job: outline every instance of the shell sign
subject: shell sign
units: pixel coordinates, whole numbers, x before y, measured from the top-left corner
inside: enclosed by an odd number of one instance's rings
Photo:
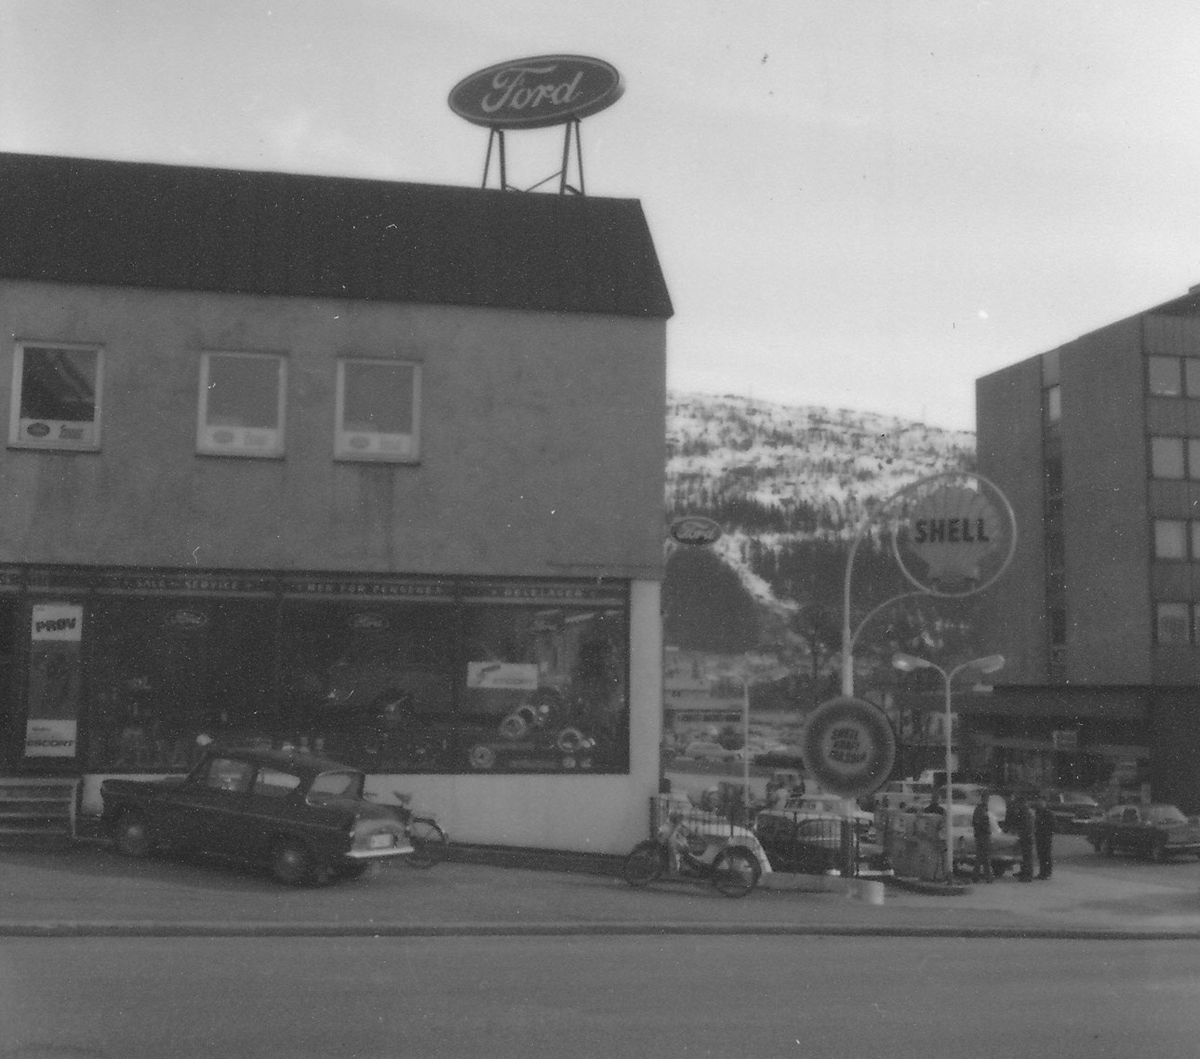
[[[927,566],[927,579],[935,583],[979,581],[982,561],[996,550],[1005,534],[1005,525],[994,505],[980,492],[965,486],[942,486],[915,503],[908,520],[907,547]]]
[[[473,74],[458,83],[451,91],[448,102],[452,110],[467,121],[494,129],[531,129],[561,124],[588,116],[608,107],[623,94],[624,86],[618,71],[608,63],[598,59],[575,55],[550,55],[504,62]]]
[[[895,737],[890,723],[878,708],[863,700],[842,696],[823,703],[808,717],[801,740],[802,757],[806,768],[825,791],[843,797],[862,797],[875,791],[888,779],[895,761]]]

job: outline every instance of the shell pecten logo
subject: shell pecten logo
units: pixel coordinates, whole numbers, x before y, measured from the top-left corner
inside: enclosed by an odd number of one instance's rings
[[[934,581],[969,581],[978,579],[980,566],[984,558],[996,550],[1003,531],[1002,522],[994,506],[980,493],[963,485],[939,489],[923,499],[914,507],[908,525],[908,548],[927,565],[927,577]]]

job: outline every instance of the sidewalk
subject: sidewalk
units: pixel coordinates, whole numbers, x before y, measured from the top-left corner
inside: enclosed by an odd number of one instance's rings
[[[1195,889],[1123,881],[1087,871],[1057,870],[1051,881],[1022,884],[1008,878],[946,894],[915,891],[887,884],[881,905],[862,900],[853,881],[775,874],[745,899],[727,899],[700,883],[665,882],[637,891],[610,873],[613,863],[569,861],[570,871],[547,855],[542,868],[464,862],[465,854],[425,872],[391,862],[371,878],[314,889],[284,889],[259,873],[173,857],[131,862],[101,844],[82,844],[58,853],[0,853],[0,936],[309,934],[320,935],[759,933],[984,936],[1200,938],[1200,877]]]

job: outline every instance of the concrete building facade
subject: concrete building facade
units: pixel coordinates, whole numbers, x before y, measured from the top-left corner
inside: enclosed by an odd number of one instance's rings
[[[970,729],[976,762],[984,761],[998,777],[1081,786],[1101,783],[1148,784],[1153,797],[1200,811],[1200,477],[1200,288],[977,380],[978,469],[1002,487],[1015,509],[1021,541],[1010,570],[981,599],[981,645],[1006,657],[992,694],[971,699]]]
[[[0,775],[78,775],[83,815],[99,812],[98,783],[107,774],[157,775],[186,769],[198,736],[313,746],[368,769],[379,786],[405,788],[463,841],[613,851],[627,848],[644,831],[647,798],[656,791],[662,707],[660,610],[667,292],[640,205],[631,201],[72,159],[0,155],[0,332],[7,336],[0,405],[9,409],[8,445],[0,461]]]

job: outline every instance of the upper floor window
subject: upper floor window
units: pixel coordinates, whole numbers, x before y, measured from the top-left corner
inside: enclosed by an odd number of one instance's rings
[[[1147,360],[1148,382],[1149,393],[1154,396],[1180,396],[1182,392],[1182,359],[1178,357],[1164,356],[1149,356]]]
[[[1056,384],[1046,388],[1044,392],[1045,405],[1044,411],[1047,424],[1058,424],[1061,419],[1061,385]]]
[[[1160,437],[1151,437],[1150,442],[1151,477],[1163,479],[1183,479],[1200,480],[1200,438]]]
[[[1147,381],[1148,391],[1151,396],[1164,397],[1200,397],[1200,358],[1157,355],[1147,356]]]
[[[99,346],[60,343],[18,342],[15,347],[9,438],[10,446],[68,450],[96,450],[100,448],[101,404],[103,353]]]
[[[1189,645],[1191,637],[1191,605],[1184,602],[1161,602],[1156,605],[1156,642],[1161,645]]]
[[[1156,559],[1183,560],[1188,558],[1188,526],[1184,520],[1158,519],[1154,521],[1154,549]]]
[[[344,359],[338,362],[335,457],[339,459],[414,462],[419,458],[420,395],[421,370],[419,364],[390,360]]]
[[[284,419],[286,384],[286,360],[273,354],[208,352],[202,355],[197,436],[197,450],[202,453],[262,457],[280,457],[284,450]]]

